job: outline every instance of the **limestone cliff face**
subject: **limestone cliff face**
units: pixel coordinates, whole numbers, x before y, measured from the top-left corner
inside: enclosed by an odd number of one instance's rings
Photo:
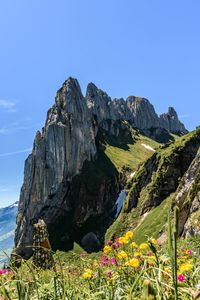
[[[48,112],[45,126],[42,133],[37,132],[35,139],[32,153],[25,162],[24,181],[21,191],[17,221],[17,227],[15,237],[16,253],[28,259],[32,253],[33,224],[37,222],[39,218],[43,218],[48,227],[51,242],[53,249],[67,250],[73,247],[74,240],[84,246],[89,251],[98,249],[101,244],[103,234],[111,220],[114,213],[116,199],[121,187],[120,175],[108,157],[104,154],[102,144],[106,136],[110,134],[119,135],[121,130],[125,132],[127,128],[120,120],[110,122],[106,112],[97,112],[99,119],[88,107],[87,98],[83,97],[77,80],[69,78],[57,93],[55,103]],[[85,239],[89,241],[85,246]],[[104,100],[104,95],[100,101]]]
[[[196,234],[200,234],[200,152],[198,152],[191,164],[179,186],[174,202],[174,204],[179,205],[180,212],[179,233],[186,237],[191,236]]]
[[[48,227],[51,242],[53,249],[69,250],[75,240],[89,251],[98,250],[102,242],[103,233],[111,222],[114,213],[116,200],[122,186],[121,176],[104,152],[103,142],[110,135],[114,136],[129,135],[130,126],[137,127],[144,132],[148,133],[148,129],[154,128],[161,129],[159,118],[148,100],[142,98],[130,97],[126,100],[122,99],[111,99],[106,93],[97,88],[94,84],[90,83],[87,88],[86,97],[83,96],[77,80],[70,77],[56,94],[55,104],[48,111],[46,123],[42,131],[36,134],[32,153],[25,162],[24,181],[21,190],[15,238],[16,253],[26,258],[30,257],[32,253],[33,224],[37,222],[39,218],[43,218]],[[178,123],[176,119],[176,129],[178,130]]]
[[[103,127],[107,129],[107,121],[109,120],[113,122],[117,120],[124,120],[128,121],[131,125],[139,129],[146,135],[152,138],[161,142],[167,142],[171,138],[169,133],[173,133],[181,135],[187,133],[187,131],[184,126],[179,120],[176,112],[173,107],[169,107],[168,113],[160,115],[160,117],[157,115],[153,106],[148,99],[132,96],[128,97],[126,100],[122,98],[112,100],[106,93],[99,89],[92,83],[90,83],[87,88],[86,97],[88,107],[92,114],[95,115],[99,122]]]
[[[187,133],[187,132],[184,126],[179,120],[176,112],[173,107],[169,107],[168,112],[160,115],[159,121],[160,123],[160,127],[162,127],[166,129],[168,131],[174,133],[184,134]]]
[[[127,98],[127,104],[131,111],[133,115],[134,119],[134,123],[135,127],[139,128],[144,131],[147,129],[152,128],[156,128],[160,127],[158,115],[156,113],[152,104],[147,99],[143,98],[135,97],[131,96]]]

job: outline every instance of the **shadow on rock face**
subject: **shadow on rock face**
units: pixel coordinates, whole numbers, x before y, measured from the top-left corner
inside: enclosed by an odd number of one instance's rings
[[[88,233],[82,238],[81,242],[81,246],[89,253],[93,252],[94,251],[98,251],[100,246],[100,242],[96,235],[96,234],[92,233],[94,232],[90,232]]]

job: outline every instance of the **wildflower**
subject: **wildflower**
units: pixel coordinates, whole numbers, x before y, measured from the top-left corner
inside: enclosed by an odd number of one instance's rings
[[[125,237],[120,237],[119,239],[119,243],[122,244],[127,244],[128,243],[128,239]]]
[[[127,257],[127,253],[124,251],[120,251],[117,255],[118,258],[122,259],[126,259]]]
[[[169,274],[171,273],[171,270],[168,268],[164,268],[164,271]]]
[[[112,276],[112,272],[109,270],[108,269],[107,275],[110,280]]]
[[[9,272],[7,269],[0,269],[0,275],[1,275],[5,274]]]
[[[144,243],[140,244],[139,248],[142,250],[147,250],[148,248],[148,244],[147,243]]]
[[[147,251],[146,255],[149,256],[153,255],[152,254],[151,251]]]
[[[180,266],[180,272],[183,273],[181,272],[186,272],[191,271],[193,267],[192,264],[188,263],[182,263]]]
[[[103,250],[103,251],[106,255],[107,253],[112,252],[112,247],[108,245],[106,245]]]
[[[134,258],[129,261],[129,266],[137,268],[138,266],[139,268],[140,262],[137,258]]]
[[[136,257],[140,257],[142,255],[141,252],[134,252],[133,256]]]
[[[108,260],[106,256],[104,255],[102,255],[102,259],[100,260],[100,264],[101,266],[108,265]]]
[[[156,260],[155,256],[149,256],[147,260],[148,264],[151,265],[155,265],[156,264]]]
[[[85,269],[83,274],[83,278],[86,279],[91,279],[93,273],[91,269]]]
[[[187,279],[186,278],[183,274],[179,274],[177,277],[179,282],[183,282]]]
[[[188,250],[185,252],[189,255],[192,255],[193,253],[193,251],[192,250]]]
[[[113,250],[114,249],[118,249],[119,248],[121,244],[120,245],[119,240],[118,237],[112,245]]]
[[[112,275],[113,279],[117,278],[119,276],[118,272],[114,272]]]
[[[106,242],[106,246],[107,245],[111,246],[112,245],[112,241],[111,240],[107,240]]]
[[[134,233],[131,231],[127,231],[125,235],[126,240],[127,239],[131,239],[133,237]]]
[[[98,267],[98,262],[99,261],[95,260],[93,262],[93,267]]]
[[[117,263],[117,262],[116,258],[112,257],[110,260],[110,263],[114,265],[118,264]]]
[[[133,241],[130,245],[131,248],[137,248],[139,246],[134,242]]]
[[[157,240],[153,238],[151,240],[152,244],[156,245],[157,244]]]

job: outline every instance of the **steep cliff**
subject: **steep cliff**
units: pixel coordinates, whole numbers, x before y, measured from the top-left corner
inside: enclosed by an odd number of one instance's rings
[[[159,122],[161,127],[165,129],[170,132],[181,135],[186,133],[185,127],[184,126],[179,120],[176,112],[173,107],[169,107],[168,112],[160,115]]]
[[[200,150],[195,157],[186,173],[181,182],[177,191],[176,197],[174,198],[173,205],[178,205],[180,212],[179,233],[185,237],[200,234]]]
[[[69,78],[57,93],[55,103],[48,112],[46,122],[42,132],[37,132],[35,139],[32,153],[25,162],[24,181],[21,191],[17,221],[17,227],[15,237],[16,253],[26,258],[30,257],[32,253],[32,244],[33,224],[37,222],[39,218],[43,218],[48,227],[51,242],[53,249],[67,250],[72,248],[75,241],[83,246],[87,251],[98,250],[103,242],[104,233],[113,220],[116,210],[115,202],[125,183],[123,167],[127,168],[129,174],[137,168],[141,161],[151,156],[155,151],[152,147],[141,142],[141,133],[133,128],[137,127],[142,132],[150,136],[151,129],[164,130],[170,138],[170,132],[161,127],[159,119],[149,101],[142,98],[130,97],[126,100],[117,98],[113,100],[104,92],[91,83],[87,87],[86,97],[83,96],[79,85],[76,79]],[[123,153],[124,150],[128,153],[129,159],[126,164],[123,159],[118,162],[112,153]],[[139,157],[134,148],[140,151]],[[148,138],[147,142],[152,143]],[[140,154],[144,153],[144,157]]]
[[[118,218],[110,228],[107,233],[107,237],[111,237],[114,232],[120,233],[130,228],[135,228],[135,239],[141,242],[142,238],[145,239],[145,235],[159,237],[166,233],[166,226],[168,211],[173,208],[175,204],[179,206],[180,210],[180,215],[179,234],[186,236],[199,233],[199,227],[198,225],[200,213],[200,204],[199,199],[200,187],[199,183],[200,173],[200,158],[199,154],[200,144],[200,129],[197,130],[177,139],[176,141],[162,147],[147,160],[139,169],[131,180],[127,183],[126,188],[127,196],[122,210]]]
[[[148,99],[142,98],[141,97],[129,96],[125,101],[123,98],[117,99],[112,100],[105,92],[99,89],[92,83],[90,83],[87,88],[86,97],[88,106],[91,112],[97,117],[98,121],[103,126],[107,126],[106,120],[112,120],[112,122],[118,120],[124,120],[128,121],[131,125],[138,129],[147,136],[162,143],[166,142],[174,138],[169,134],[172,133],[179,135],[182,135],[188,132],[185,128],[183,124],[179,120],[176,111],[170,106],[167,113],[160,116],[157,115],[153,106]]]

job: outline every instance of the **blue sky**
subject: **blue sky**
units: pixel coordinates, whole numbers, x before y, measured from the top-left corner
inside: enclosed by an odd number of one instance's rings
[[[20,188],[22,184],[24,161],[30,151],[36,131],[43,126],[48,108],[53,104],[56,91],[69,76],[77,77],[84,93],[87,83],[92,81],[99,87],[106,91],[113,97],[126,97],[130,95],[136,95],[148,98],[154,105],[157,113],[165,112],[168,106],[174,106],[185,125],[190,131],[200,124],[199,119],[200,104],[199,99],[200,65],[200,41],[199,37],[200,27],[200,1],[168,0],[164,1],[154,0],[63,0],[8,0],[0,2],[0,36],[1,40],[0,53],[0,206],[4,206],[18,200]]]

